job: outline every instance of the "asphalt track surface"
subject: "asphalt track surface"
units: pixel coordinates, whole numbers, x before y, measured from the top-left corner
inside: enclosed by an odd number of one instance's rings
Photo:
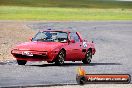
[[[90,41],[94,41],[96,45],[96,49],[97,51],[95,55],[93,57],[91,64],[87,65],[82,64],[82,62],[67,62],[62,66],[56,66],[53,64],[49,64],[45,62],[29,62],[24,66],[18,66],[16,62],[17,61],[14,61],[0,62],[0,87],[19,86],[41,85],[47,85],[68,84],[76,84],[76,80],[75,80],[78,66],[82,66],[85,69],[88,74],[94,74],[98,73],[103,74],[128,74],[132,75],[132,21],[90,21],[86,22],[36,22],[38,23],[32,22],[27,22],[27,26],[28,26],[34,29],[38,28],[40,29],[46,26],[51,28],[52,27],[56,29],[64,29],[66,28],[72,30],[81,32],[81,33],[86,40]]]

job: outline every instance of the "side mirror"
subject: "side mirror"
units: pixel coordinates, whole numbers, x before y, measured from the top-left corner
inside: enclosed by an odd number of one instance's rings
[[[29,39],[31,42],[33,38],[31,37],[29,37]]]
[[[75,43],[75,40],[70,40],[71,43]]]

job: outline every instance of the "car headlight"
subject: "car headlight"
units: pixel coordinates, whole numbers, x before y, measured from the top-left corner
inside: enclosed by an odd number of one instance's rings
[[[13,49],[12,51],[11,49],[11,54],[12,54],[19,51],[19,49]]]

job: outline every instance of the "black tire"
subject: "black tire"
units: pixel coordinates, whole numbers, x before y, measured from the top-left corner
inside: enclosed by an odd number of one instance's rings
[[[82,61],[84,64],[90,64],[92,57],[92,51],[90,50],[88,50],[85,57]]]
[[[28,62],[26,60],[17,60],[18,65],[24,65]]]
[[[58,54],[56,59],[55,62],[56,65],[63,65],[64,64],[65,56],[65,51],[63,50],[61,50]]]

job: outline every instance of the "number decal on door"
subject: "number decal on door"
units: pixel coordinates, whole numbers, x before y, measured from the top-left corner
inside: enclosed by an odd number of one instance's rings
[[[87,46],[87,42],[83,42],[83,47],[86,48]]]

